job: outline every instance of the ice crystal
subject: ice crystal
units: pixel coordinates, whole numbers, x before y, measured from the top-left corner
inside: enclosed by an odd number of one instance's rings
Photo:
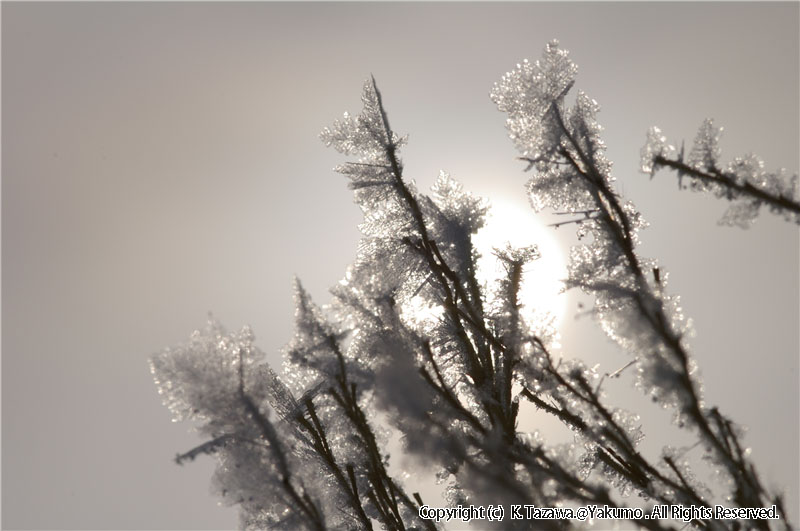
[[[209,320],[206,327],[193,333],[189,343],[164,351],[151,359],[151,370],[165,404],[172,412],[174,421],[193,419],[217,423],[224,422],[227,413],[236,409],[239,402],[239,366],[241,362],[248,368],[264,356],[253,344],[254,335],[248,326],[237,333],[228,333],[216,320]]]
[[[329,127],[324,128],[320,136],[325,143],[343,154],[359,156],[362,163],[371,164],[376,164],[378,169],[387,163],[385,147],[390,144],[398,146],[404,143],[405,139],[388,133],[380,106],[378,93],[373,80],[369,80],[364,83],[362,94],[362,102],[364,106],[362,113],[354,117],[348,113],[344,114],[343,118]],[[373,175],[369,172],[367,175],[359,174],[355,182],[364,182],[361,178]]]
[[[717,169],[721,152],[719,145],[719,141],[722,134],[722,128],[714,126],[713,120],[707,118],[700,127],[696,136],[687,161],[690,166],[698,170],[710,171],[712,172]],[[697,187],[702,184],[695,181]]]
[[[484,224],[485,216],[488,210],[488,203],[485,199],[477,197],[468,192],[464,191],[463,186],[446,172],[442,171],[431,189],[432,197],[444,219],[458,228],[458,234],[475,234]],[[447,236],[449,231],[445,227],[442,236],[445,241],[455,239]]]
[[[567,52],[559,48],[559,42],[554,40],[548,44],[541,60],[531,63],[526,60],[504,76],[494,87],[490,95],[500,110],[508,114],[506,125],[512,140],[523,155],[534,161],[545,161],[551,159],[561,146],[562,133],[553,118],[553,109],[562,104],[565,95],[574,83],[577,67],[569,58]]]
[[[675,155],[675,147],[669,144],[666,137],[658,127],[651,127],[647,133],[647,140],[641,151],[641,172],[654,176],[658,166],[657,160],[661,158],[668,159]]]

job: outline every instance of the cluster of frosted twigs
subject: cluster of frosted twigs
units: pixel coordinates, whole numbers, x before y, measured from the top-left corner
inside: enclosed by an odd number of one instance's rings
[[[598,104],[582,92],[566,104],[578,68],[553,41],[537,63],[524,62],[495,85],[491,97],[507,117],[508,132],[533,174],[527,187],[533,206],[573,214],[586,243],[572,250],[567,288],[580,288],[594,297],[594,312],[603,330],[633,357],[639,385],[651,399],[673,409],[680,426],[693,433],[724,481],[715,493],[700,482],[684,452],[668,447],[654,460],[636,449],[642,436],[637,415],[606,405],[600,375],[577,360],[557,359],[545,329],[521,312],[520,288],[527,263],[539,256],[535,247],[498,249],[495,254],[507,274],[495,285],[483,285],[476,276],[478,254],[471,239],[482,225],[488,206],[442,173],[428,196],[419,192],[405,176],[399,150],[406,140],[393,132],[374,79],[364,84],[362,113],[346,116],[322,132],[322,141],[354,159],[340,166],[365,217],[357,257],[333,292],[333,303],[323,311],[296,282],[296,332],[288,348],[283,378],[267,366],[248,329],[230,334],[213,322],[187,344],[154,357],[151,364],[162,395],[178,418],[199,420],[208,442],[176,458],[178,462],[211,452],[220,460],[213,484],[223,499],[240,506],[243,528],[432,529],[436,524],[418,516],[424,500],[393,473],[386,450],[391,430],[401,435],[404,449],[435,469],[450,504],[517,504],[556,507],[571,503],[625,509],[624,498],[633,492],[644,504],[708,506],[716,494],[741,507],[776,506],[785,517],[780,497],[766,492],[741,442],[739,428],[715,407],[704,407],[693,361],[685,341],[688,326],[659,266],[637,254],[638,232],[645,225],[638,212],[615,191],[596,116]],[[768,193],[790,202],[788,184],[762,185],[734,176],[757,163],[740,162],[725,171],[717,169],[712,140],[703,140],[687,161],[675,157],[656,132],[644,152],[646,169],[671,167],[706,187],[730,173],[737,194],[754,193],[761,205]],[[540,435],[517,432],[522,400],[555,417],[574,430],[574,444],[548,446]],[[691,523],[702,529],[790,527],[786,520],[719,521],[697,517]],[[561,520],[516,521],[515,525],[535,529],[561,529],[575,523]],[[669,520],[637,519],[635,523],[648,529],[671,529]]]

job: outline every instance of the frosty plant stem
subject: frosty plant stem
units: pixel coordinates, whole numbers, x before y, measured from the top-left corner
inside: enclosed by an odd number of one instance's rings
[[[800,203],[791,196],[780,193],[771,193],[749,182],[742,181],[713,167],[708,173],[692,167],[680,160],[672,160],[659,155],[653,158],[654,167],[665,167],[676,171],[680,177],[686,175],[708,183],[723,186],[727,191],[727,196],[730,200],[735,197],[750,196],[755,200],[759,201],[776,210],[797,215],[800,214]]]
[[[734,158],[729,164],[723,165],[720,160],[721,151],[718,145],[723,129],[714,125],[713,120],[706,119],[699,129],[687,159],[682,146],[679,153],[674,146],[668,144],[658,127],[651,128],[647,136],[647,142],[641,151],[642,171],[653,176],[658,169],[665,167],[676,171],[680,187],[684,188],[683,179],[687,178],[692,189],[698,191],[710,191],[718,197],[727,199],[733,203],[719,223],[747,228],[755,221],[762,205],[783,216],[787,221],[800,224],[800,188],[797,174],[789,174],[783,169],[772,172],[765,171],[763,161],[756,155],[750,154]]]

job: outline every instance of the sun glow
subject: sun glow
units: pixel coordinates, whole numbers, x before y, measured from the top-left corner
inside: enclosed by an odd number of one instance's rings
[[[551,321],[553,326],[557,327],[566,310],[566,298],[561,292],[567,271],[564,255],[550,228],[544,226],[531,209],[525,209],[512,203],[501,201],[492,201],[492,206],[487,216],[485,225],[473,238],[473,242],[481,257],[478,263],[478,280],[488,286],[490,290],[505,273],[503,266],[494,254],[494,248],[504,248],[508,242],[513,247],[537,246],[541,256],[527,265],[523,273],[520,301],[523,305],[522,314],[532,323],[542,320]]]
[[[527,264],[524,269],[519,298],[522,316],[535,329],[542,327],[540,331],[556,332],[566,309],[566,297],[561,291],[563,287],[562,281],[567,277],[567,268],[563,252],[549,227],[544,226],[532,210],[505,201],[494,201],[486,217],[485,224],[472,239],[474,247],[480,255],[477,264],[477,280],[485,287],[488,297],[498,286],[498,281],[507,275],[504,266],[495,254],[495,249],[504,249],[508,243],[515,248],[537,245],[540,257]],[[442,305],[416,294],[403,302],[402,318],[406,323],[424,330],[443,318],[444,312]]]

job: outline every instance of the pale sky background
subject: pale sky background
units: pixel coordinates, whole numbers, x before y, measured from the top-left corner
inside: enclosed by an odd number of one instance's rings
[[[673,141],[691,140],[703,117],[712,117],[725,128],[723,159],[754,151],[772,168],[798,169],[798,4],[638,4],[430,4],[2,3],[2,524],[3,528],[114,529],[216,529],[236,526],[236,511],[219,507],[207,491],[214,462],[206,458],[179,468],[170,459],[202,441],[186,425],[172,424],[151,380],[147,360],[154,352],[186,340],[211,312],[231,330],[249,322],[261,348],[276,360],[292,332],[291,278],[296,273],[321,304],[355,255],[360,215],[343,178],[330,170],[343,159],[318,140],[319,131],[346,111],[359,112],[362,80],[375,74],[394,128],[411,136],[403,155],[407,174],[426,190],[443,168],[477,194],[525,207],[523,167],[504,131],[504,118],[487,97],[493,83],[524,58],[537,59],[547,41],[558,37],[580,67],[577,85],[603,105],[599,116],[620,188],[652,225],[642,233],[641,255],[659,258],[697,331],[690,344],[705,379],[707,401],[750,428],[747,441],[768,485],[784,489],[798,523],[799,230],[766,212],[748,232],[716,225],[727,203],[704,195],[678,191],[674,174],[661,173],[652,181],[636,170],[647,127],[658,124]],[[599,333],[590,319],[575,320],[578,297],[570,293],[562,331],[563,356],[579,356],[612,372],[629,359]],[[643,396],[625,378],[606,388],[624,406],[638,411]],[[665,440],[645,423],[647,448],[657,449]],[[564,227],[555,233],[566,253],[574,229]]]

